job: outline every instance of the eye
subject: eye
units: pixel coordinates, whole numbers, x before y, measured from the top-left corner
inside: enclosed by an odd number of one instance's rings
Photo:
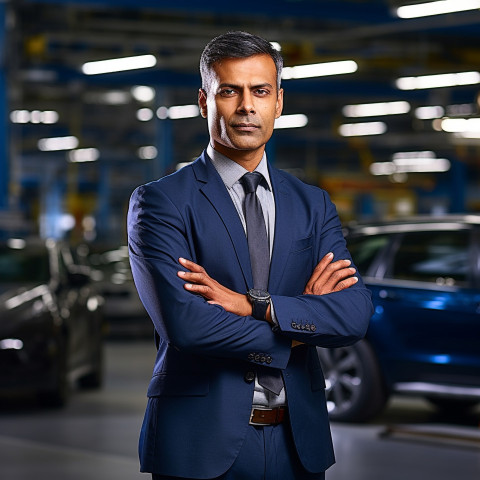
[[[220,95],[224,97],[229,97],[235,95],[235,90],[231,88],[224,88],[220,90]]]
[[[264,88],[257,88],[254,93],[258,96],[265,96],[269,94],[271,92],[268,89]]]

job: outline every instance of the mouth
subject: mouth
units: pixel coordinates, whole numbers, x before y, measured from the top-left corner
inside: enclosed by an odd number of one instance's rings
[[[236,123],[232,125],[233,128],[238,131],[251,132],[258,130],[260,128],[259,125],[258,125],[251,123],[242,122],[240,123]]]

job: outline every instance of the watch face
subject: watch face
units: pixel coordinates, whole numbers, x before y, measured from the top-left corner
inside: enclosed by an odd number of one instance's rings
[[[257,289],[252,289],[249,291],[249,295],[256,300],[261,301],[266,301],[270,298],[270,294],[267,292],[263,290]]]

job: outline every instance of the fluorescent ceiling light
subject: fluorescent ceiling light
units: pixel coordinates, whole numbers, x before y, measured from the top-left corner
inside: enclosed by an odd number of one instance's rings
[[[422,106],[424,107],[419,107],[415,109],[415,117],[419,119],[424,120],[440,118],[444,115],[445,111],[442,106]]]
[[[84,148],[70,151],[68,155],[69,161],[74,163],[89,162],[96,161],[100,157],[99,150],[95,148]]]
[[[144,146],[139,148],[137,153],[140,159],[142,159],[147,160],[156,158],[158,151],[156,147],[154,146]]]
[[[24,239],[18,238],[11,238],[7,240],[7,245],[9,248],[16,249],[24,249],[26,245],[26,241]]]
[[[162,106],[157,109],[157,114],[158,118],[163,120],[168,118],[173,119],[177,119],[192,118],[196,117],[200,115],[200,113],[198,105],[193,104],[191,105],[185,105],[168,107]]]
[[[365,123],[342,124],[339,128],[339,134],[345,137],[356,136],[378,135],[387,132],[387,125],[383,122],[363,122]]]
[[[50,151],[71,150],[76,148],[79,143],[78,139],[74,136],[64,136],[66,137],[61,137],[43,138],[38,141],[38,148],[42,151]]]
[[[25,110],[15,110],[10,113],[10,120],[14,123],[27,124],[25,123],[42,124],[53,124],[58,122],[59,118],[58,112],[49,110],[45,111],[34,110],[30,112],[31,111]]]
[[[127,104],[131,102],[132,97],[131,93],[126,91],[120,90],[112,90],[105,92],[86,92],[84,96],[85,102],[95,104],[118,105]]]
[[[457,132],[453,134],[454,136],[458,138],[473,139],[480,139],[480,131],[476,131],[478,132]]]
[[[436,154],[432,151],[428,150],[429,151],[420,151],[402,152],[398,152],[392,155],[392,159],[394,160],[401,159],[429,159],[436,158]]]
[[[397,16],[401,18],[414,18],[451,13],[476,9],[480,8],[480,0],[443,0],[439,1],[433,1],[424,3],[402,6],[397,9]]]
[[[136,116],[139,121],[144,121],[142,122],[150,121],[154,116],[154,111],[149,108],[142,108],[138,110],[137,111]]]
[[[279,117],[279,118],[275,120],[274,129],[296,128],[300,128],[306,126],[308,122],[308,117],[304,114],[293,114],[291,115],[283,115]]]
[[[88,62],[83,65],[82,68],[83,73],[87,75],[92,75],[139,69],[152,67],[156,65],[157,61],[156,57],[153,55],[139,55],[141,56],[136,56],[112,59]]]
[[[480,118],[444,118],[441,123],[441,129],[446,132],[451,133],[457,133],[461,134],[466,137],[477,138],[480,134]]]
[[[405,101],[396,101],[392,102],[386,102],[352,105],[347,105],[343,107],[342,111],[345,117],[360,117],[377,116],[401,114],[408,113],[411,107],[409,103]]]
[[[480,83],[480,72],[474,71],[469,72],[451,73],[443,74],[429,75],[413,77],[403,77],[396,79],[396,87],[402,90],[408,90],[423,89],[447,87],[465,85],[470,85]]]
[[[445,172],[449,170],[451,165],[449,160],[442,158],[436,158],[435,153],[430,151],[424,151],[422,152],[401,152],[397,153],[392,156],[392,161],[388,162],[375,162],[370,165],[370,172],[374,175],[390,175],[408,173],[424,173]]]
[[[132,94],[135,99],[140,102],[148,102],[152,101],[155,97],[155,89],[151,87],[139,85],[132,88],[131,91]]]
[[[352,60],[346,60],[344,61],[340,61],[311,64],[288,67],[284,67],[282,71],[282,79],[294,79],[315,77],[353,73],[359,68],[356,62]]]

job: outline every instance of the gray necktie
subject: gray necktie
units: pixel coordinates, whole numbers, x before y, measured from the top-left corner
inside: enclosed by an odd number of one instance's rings
[[[260,173],[254,172],[245,174],[241,180],[245,192],[244,209],[247,231],[247,236],[254,286],[255,289],[267,290],[270,264],[270,251],[264,217],[261,205],[256,193],[256,190],[263,177]],[[265,367],[257,367],[257,378],[260,385],[278,395],[279,395],[283,387],[283,381],[279,370]]]
[[[245,191],[244,210],[246,222],[247,236],[254,286],[255,289],[267,290],[270,264],[270,252],[263,212],[260,202],[256,194],[256,190],[263,177],[260,173],[246,173],[242,178],[241,182]]]

